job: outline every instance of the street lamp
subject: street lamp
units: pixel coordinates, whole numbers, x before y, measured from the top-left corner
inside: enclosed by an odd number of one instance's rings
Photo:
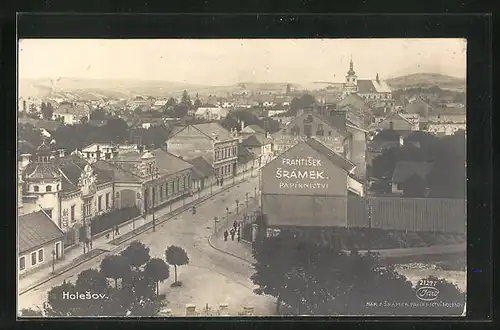
[[[238,199],[234,202],[236,202],[236,213],[239,214],[239,200]]]
[[[151,173],[152,187],[152,228],[154,233],[156,231],[155,214],[155,184],[154,180],[158,178],[159,176],[159,172],[158,168],[155,167]]]
[[[218,233],[217,232],[217,228],[218,218],[216,215],[214,218],[214,234]]]
[[[226,221],[227,223],[226,225],[228,228],[229,224],[229,220],[228,222],[229,214],[229,209],[230,208],[226,207]]]
[[[55,271],[55,264],[56,254],[55,250],[52,250],[52,273],[56,272]]]

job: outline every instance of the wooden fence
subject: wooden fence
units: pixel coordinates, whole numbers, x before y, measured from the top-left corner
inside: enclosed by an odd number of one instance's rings
[[[344,197],[324,196],[265,195],[263,195],[262,211],[266,216],[270,226],[314,226],[325,227],[374,228],[412,232],[466,233],[466,201],[461,199],[383,197],[370,197],[366,198],[355,196]]]
[[[455,233],[466,233],[466,201],[462,199],[418,198],[384,197],[370,197],[367,199],[356,197],[348,197],[347,225],[350,227],[368,227],[393,230],[402,230],[412,232],[432,232]]]

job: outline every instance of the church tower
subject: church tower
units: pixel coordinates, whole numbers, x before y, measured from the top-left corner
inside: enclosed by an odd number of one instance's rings
[[[354,70],[354,66],[353,61],[351,56],[349,71],[347,73],[346,77],[345,90],[350,93],[356,93],[358,88],[357,86],[358,82],[357,76]]]

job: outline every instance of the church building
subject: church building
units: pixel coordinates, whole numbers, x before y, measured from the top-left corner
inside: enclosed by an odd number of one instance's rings
[[[381,106],[394,106],[394,100],[392,96],[392,90],[384,80],[380,80],[378,73],[374,80],[367,80],[359,79],[354,69],[354,64],[351,58],[349,70],[347,73],[343,89],[345,94],[356,94],[369,103],[375,103]]]

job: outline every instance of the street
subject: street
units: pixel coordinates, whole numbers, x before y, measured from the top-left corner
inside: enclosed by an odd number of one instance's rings
[[[122,249],[126,248],[132,240],[139,240],[149,247],[151,258],[164,258],[164,251],[170,245],[177,245],[185,249],[190,259],[189,265],[178,268],[178,279],[184,283],[183,287],[170,288],[173,281],[173,267],[171,267],[171,275],[168,280],[160,284],[160,292],[165,293],[168,301],[167,308],[172,310],[174,316],[185,316],[185,304],[195,304],[200,311],[207,303],[211,308],[216,308],[219,303],[227,303],[229,307],[229,312],[235,315],[245,305],[253,305],[257,314],[270,314],[274,309],[274,299],[256,295],[252,292],[254,286],[250,279],[253,269],[252,265],[229,255],[217,251],[211,248],[208,243],[208,237],[214,233],[214,217],[221,219],[225,216],[227,206],[234,216],[236,206],[235,200],[239,199],[240,203],[244,202],[246,192],[253,198],[254,190],[258,183],[258,178],[252,178],[199,204],[195,216],[188,210],[173,218],[157,226],[156,233],[150,230],[123,244]],[[89,268],[98,268],[106,253],[61,275],[34,289],[23,294],[19,298],[19,309],[40,306],[46,299],[47,293],[53,286],[61,284],[63,280],[75,280],[77,275],[82,271]],[[222,226],[226,225],[223,220],[217,225]]]

